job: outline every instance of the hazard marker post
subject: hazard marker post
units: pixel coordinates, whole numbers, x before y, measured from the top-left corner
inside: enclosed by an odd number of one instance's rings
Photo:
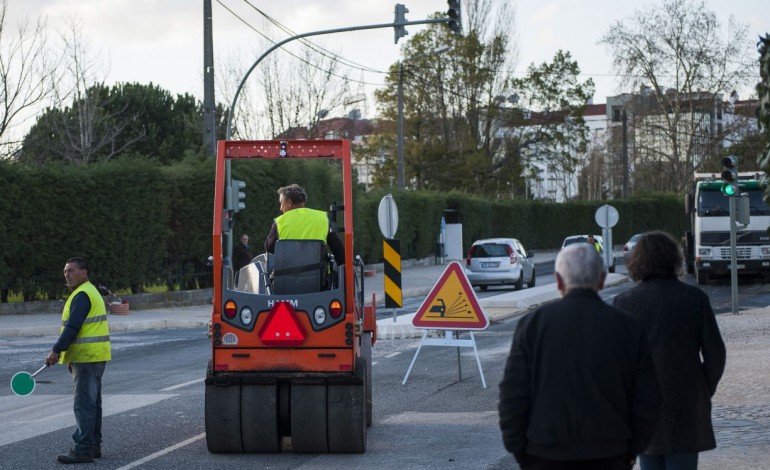
[[[448,346],[457,348],[457,353],[459,380],[462,381],[462,374],[460,358],[460,347],[469,347],[473,349],[483,388],[487,387],[477,348],[473,331],[486,329],[489,323],[484,313],[461,265],[456,261],[449,264],[429,294],[423,302],[412,320],[413,326],[426,329],[423,334],[419,345],[403,380],[402,385],[405,385],[418,356],[423,346]],[[444,330],[444,337],[436,338],[427,338],[429,329],[438,330]],[[469,333],[470,339],[460,339],[460,334],[463,330]]]
[[[401,264],[400,241],[394,238],[398,225],[398,213],[397,206],[391,193],[382,198],[378,208],[378,219],[379,227],[384,238],[383,243],[384,275],[385,308],[399,308],[403,307],[401,276]],[[395,310],[394,312],[394,322],[395,320]]]

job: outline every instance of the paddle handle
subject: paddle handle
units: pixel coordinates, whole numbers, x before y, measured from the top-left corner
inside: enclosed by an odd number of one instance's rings
[[[33,378],[39,374],[41,372],[47,367],[48,367],[47,365],[43,365],[42,367],[32,374],[31,375],[32,379]]]

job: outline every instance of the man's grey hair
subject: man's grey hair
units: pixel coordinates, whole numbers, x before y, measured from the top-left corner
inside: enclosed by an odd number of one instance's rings
[[[586,243],[575,243],[566,247],[559,252],[556,258],[555,265],[555,271],[559,274],[563,281],[565,289],[568,290],[575,288],[590,288],[596,290],[601,282],[604,271],[604,264],[601,257],[594,246]]]

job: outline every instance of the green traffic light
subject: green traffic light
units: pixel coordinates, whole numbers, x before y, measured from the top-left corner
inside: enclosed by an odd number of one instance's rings
[[[722,193],[726,195],[727,196],[733,196],[737,194],[737,186],[734,184],[728,183],[724,183],[726,184],[723,184],[721,189]]]

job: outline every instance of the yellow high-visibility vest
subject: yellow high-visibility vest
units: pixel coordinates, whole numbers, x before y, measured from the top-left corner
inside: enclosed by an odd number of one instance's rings
[[[70,363],[102,362],[111,360],[111,349],[109,331],[107,320],[106,308],[102,297],[94,285],[86,281],[73,291],[66,301],[62,315],[62,326],[60,331],[63,331],[65,325],[70,316],[70,307],[72,300],[79,292],[85,292],[88,296],[91,304],[91,308],[77,336],[66,351],[62,351],[59,358],[59,364]]]
[[[322,240],[325,244],[329,231],[329,221],[326,213],[318,210],[306,208],[296,208],[288,211],[275,219],[278,232],[278,238],[281,240]]]

